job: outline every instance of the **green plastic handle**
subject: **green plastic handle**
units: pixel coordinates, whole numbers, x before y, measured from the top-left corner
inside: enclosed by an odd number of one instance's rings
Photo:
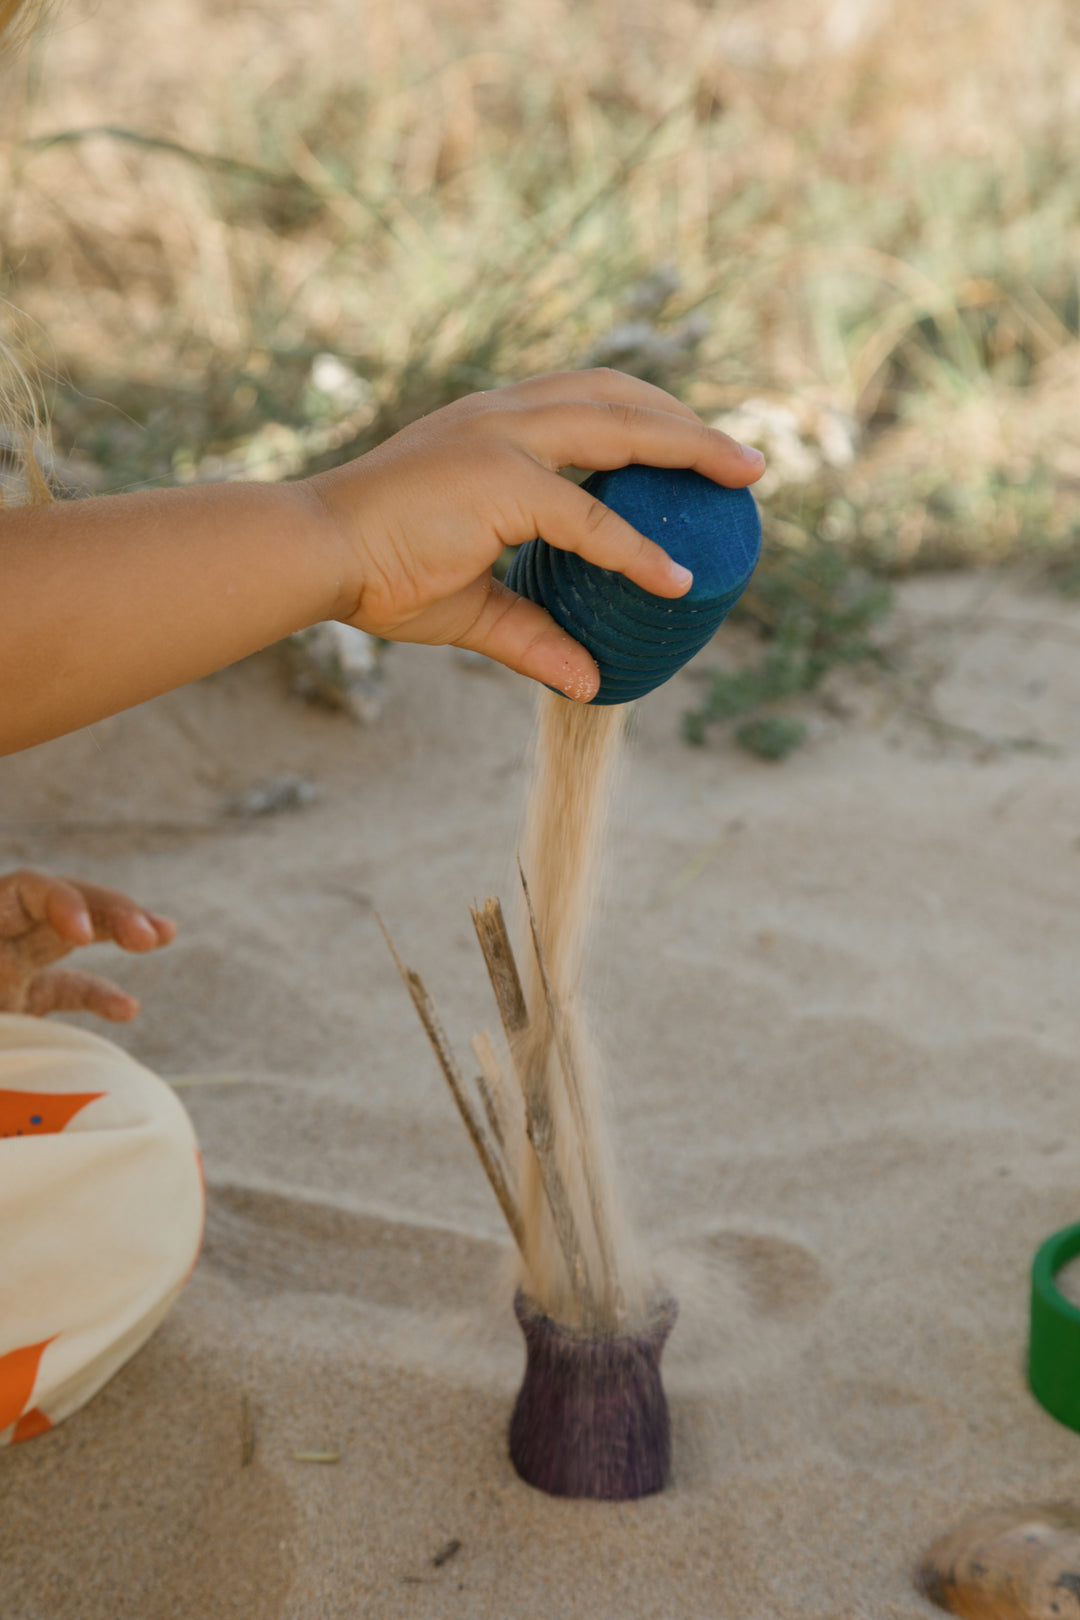
[[[1060,1230],[1045,1241],[1036,1253],[1032,1269],[1031,1317],[1028,1372],[1030,1388],[1038,1400],[1053,1417],[1073,1430],[1080,1432],[1080,1309],[1068,1301],[1057,1288],[1055,1278],[1065,1265],[1080,1254],[1080,1222]]]

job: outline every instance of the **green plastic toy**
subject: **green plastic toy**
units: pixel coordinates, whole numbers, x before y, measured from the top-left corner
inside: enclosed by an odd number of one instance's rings
[[[1065,1265],[1080,1254],[1080,1222],[1057,1231],[1040,1246],[1033,1261],[1029,1361],[1029,1381],[1032,1392],[1048,1412],[1064,1425],[1080,1433],[1080,1308],[1068,1301],[1057,1288],[1055,1277]]]

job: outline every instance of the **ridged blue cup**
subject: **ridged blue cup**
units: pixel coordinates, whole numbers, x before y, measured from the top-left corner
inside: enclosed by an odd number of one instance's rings
[[[539,539],[521,544],[505,578],[509,588],[545,607],[554,619],[589,651],[598,665],[602,682],[592,703],[603,706],[632,702],[665,682],[707,644],[745,590],[761,554],[761,523],[756,503],[748,489],[728,489],[693,471],[634,465],[592,475],[582,486],[694,574],[692,589],[679,600],[657,597],[615,571],[604,569]]]

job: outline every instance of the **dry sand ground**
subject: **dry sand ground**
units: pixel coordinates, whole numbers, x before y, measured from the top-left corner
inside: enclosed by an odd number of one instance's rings
[[[182,1301],[151,1344],[82,1415],[0,1459],[0,1612],[5,1620],[333,1620],[726,1617],[736,1620],[897,1620],[929,1612],[909,1583],[926,1541],[977,1505],[1080,1494],[1080,1442],[1033,1403],[1022,1378],[1028,1262],[1040,1238],[1080,1214],[1076,897],[1080,884],[1080,609],[962,576],[906,586],[900,613],[918,629],[919,656],[951,661],[935,695],[943,717],[992,735],[1040,737],[1058,753],[976,748],[898,715],[885,687],[848,685],[839,695],[856,713],[823,723],[811,746],[779,768],[678,740],[677,715],[694,691],[687,675],[643,704],[620,806],[608,903],[595,940],[593,983],[614,1083],[621,1160],[640,1227],[683,1301],[665,1364],[676,1429],[675,1479],[662,1497],[624,1507],[551,1501],[516,1480],[504,1438],[523,1353],[508,1301],[505,1231],[376,930],[375,903],[428,980],[458,1043],[492,1016],[465,906],[495,888],[508,897],[533,693],[507,672],[467,670],[450,651],[393,650],[384,723],[365,731],[285,697],[273,652],[93,730],[0,765],[0,859],[78,871],[124,887],[179,916],[183,933],[167,959],[119,962],[118,975],[145,997],[141,1020],[120,1040],[164,1074],[218,1076],[184,1091],[202,1138],[211,1197],[205,1256]],[[323,796],[311,809],[255,822],[218,817],[224,797],[286,767],[317,777]],[[974,610],[965,628],[944,631],[934,615]],[[332,1466],[295,1460],[311,1450],[341,1453]]]

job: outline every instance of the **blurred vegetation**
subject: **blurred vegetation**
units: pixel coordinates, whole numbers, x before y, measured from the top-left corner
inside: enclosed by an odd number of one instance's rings
[[[780,686],[811,692],[828,663],[860,657],[881,598],[864,573],[1039,558],[1070,589],[1080,580],[1080,418],[1075,405],[1080,363],[1080,14],[1071,0],[906,0],[535,0],[371,0],[362,10],[329,0],[298,10],[279,0],[211,7],[205,0],[73,0],[0,97],[0,286],[52,376],[55,445],[68,483],[98,489],[222,477],[290,478],[360,453],[411,419],[465,392],[546,370],[606,362],[666,385],[707,417],[766,450],[767,571],[754,586],[766,651],[739,691],[722,675],[689,731],[700,736],[726,703],[744,714]]]
[[[763,562],[736,610],[736,617],[750,621],[766,638],[766,649],[759,661],[733,671],[714,669],[709,673],[703,702],[683,715],[684,737],[696,746],[705,743],[710,724],[731,721],[815,690],[824,676],[836,667],[883,662],[884,656],[870,632],[889,610],[891,592],[888,583],[852,564],[841,552],[820,544],[799,550],[777,549]],[[806,727],[797,717],[768,713],[736,728],[736,740],[747,750],[767,759],[780,759],[805,739]]]
[[[747,751],[764,760],[777,761],[784,758],[805,740],[806,732],[805,722],[795,716],[769,715],[745,722],[736,729],[736,741]]]

